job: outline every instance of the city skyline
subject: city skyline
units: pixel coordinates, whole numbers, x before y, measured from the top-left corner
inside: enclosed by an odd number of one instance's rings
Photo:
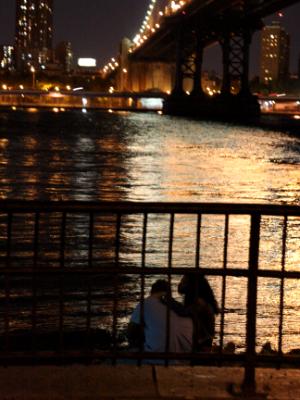
[[[62,2],[54,1],[54,45],[61,41],[66,40],[70,41],[76,57],[95,57],[100,67],[110,58],[117,54],[120,41],[126,36],[132,39],[139,28],[145,14],[149,0],[131,0],[112,0],[108,3],[104,0],[88,0],[84,2],[77,0],[66,0]],[[300,31],[297,22],[300,17],[300,3],[284,10],[284,15],[281,19],[283,25],[291,37],[291,60],[290,69],[291,73],[296,73],[300,51]],[[0,44],[14,44],[15,20],[15,1],[9,0],[0,0]],[[259,33],[255,33],[253,41],[250,70],[252,75],[258,75],[259,67]],[[209,49],[205,58],[205,68],[220,70],[220,55],[218,49]],[[274,17],[272,16],[265,20],[266,24],[270,23]],[[106,40],[100,40],[102,36]]]

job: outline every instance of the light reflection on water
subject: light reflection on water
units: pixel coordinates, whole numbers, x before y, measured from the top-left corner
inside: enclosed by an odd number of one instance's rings
[[[282,132],[265,131],[261,129],[159,116],[155,114],[135,114],[75,113],[57,114],[37,113],[32,115],[1,113],[0,118],[0,199],[83,200],[188,201],[300,204],[300,139]],[[278,331],[274,327],[274,319],[278,317],[280,280],[264,280],[260,287],[258,302],[258,321],[259,345],[269,339],[276,348]],[[233,340],[243,348],[245,325],[246,281],[240,278],[228,278],[228,284],[226,309],[227,341]],[[223,260],[224,217],[211,216],[203,221],[200,265],[221,269]],[[260,268],[281,269],[282,218],[264,218],[262,225]],[[195,218],[187,216],[176,217],[173,266],[195,266]],[[248,261],[249,218],[235,216],[230,219],[228,257],[228,267],[246,268]],[[147,240],[149,250],[146,261],[148,266],[166,266],[168,245],[168,218],[162,218],[157,224],[157,217],[150,216]],[[284,317],[284,331],[289,339],[283,345],[288,349],[299,346],[299,333],[300,285],[294,281],[288,281],[285,288],[285,304],[287,313]],[[140,246],[141,218],[133,216],[127,219],[122,234],[126,245],[121,253],[121,261],[135,265],[140,263]],[[290,219],[288,228],[286,270],[299,270],[300,252],[299,247],[300,219]],[[138,298],[139,285],[131,282],[127,284],[124,305],[124,315],[129,312]],[[106,315],[100,322],[96,314],[110,307],[102,298],[95,303],[95,327],[112,320]],[[73,224],[73,235],[82,235],[83,248],[85,223],[80,220]],[[219,300],[221,296],[221,282],[219,278],[210,278]],[[72,248],[67,250],[81,258],[88,253],[78,246],[75,252]],[[104,240],[100,232],[97,241]],[[83,303],[78,303],[78,311]]]

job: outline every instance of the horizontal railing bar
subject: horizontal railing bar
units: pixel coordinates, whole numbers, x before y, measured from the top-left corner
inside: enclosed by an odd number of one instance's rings
[[[143,269],[140,267],[136,267],[104,268],[106,267],[84,268],[69,267],[59,268],[60,267],[53,268],[49,267],[33,268],[0,268],[0,275],[30,275],[34,274],[41,275],[58,275],[62,274],[71,275],[81,274],[96,275],[100,275],[104,274],[109,275],[115,274],[124,275],[168,275],[168,267],[146,267]],[[206,275],[219,276],[249,277],[249,269],[240,269],[228,268],[225,270],[221,268],[200,268],[200,271]],[[300,279],[300,271],[287,271],[263,270],[262,269],[257,272],[257,277],[263,277],[296,279]],[[197,272],[196,268],[180,267],[172,267],[172,275],[183,275],[188,272]]]
[[[0,213],[5,212],[12,211],[16,213],[22,213],[26,212],[30,213],[41,212],[47,213],[54,212],[87,213],[91,212],[108,214],[123,213],[131,214],[132,213],[170,213],[193,214],[201,213],[210,214],[248,214],[259,213],[263,215],[268,215],[281,216],[285,215],[290,216],[300,216],[300,206],[292,205],[257,204],[217,203],[187,203],[165,202],[158,203],[152,202],[93,202],[71,201],[56,202],[40,201],[20,201],[0,200]]]

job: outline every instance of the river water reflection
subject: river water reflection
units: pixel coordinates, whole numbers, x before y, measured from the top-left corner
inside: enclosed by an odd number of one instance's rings
[[[287,204],[300,204],[300,136],[293,136],[284,132],[209,122],[202,122],[153,114],[123,113],[84,113],[74,112],[53,114],[44,112],[26,113],[0,113],[0,195],[1,199],[52,200],[162,201],[223,202]],[[243,349],[245,319],[246,283],[242,279],[230,278],[228,288],[226,309],[227,341],[233,340]],[[278,280],[265,279],[261,286],[258,303],[260,344],[269,339],[276,348],[277,333],[274,327],[274,318],[278,318],[278,307],[280,284]],[[288,312],[284,320],[284,333],[288,339],[284,343],[284,350],[299,347],[300,327],[300,284],[291,280],[286,286],[285,300]],[[201,254],[201,263],[208,267],[222,266],[222,239],[224,222],[216,217],[204,224],[203,233],[206,244]],[[265,242],[262,250],[261,265],[273,269],[280,269],[280,244],[283,220],[278,218],[263,221],[263,238]],[[174,266],[193,266],[194,222],[186,218],[176,220],[178,255],[174,260]],[[246,267],[248,260],[248,249],[243,238],[248,235],[248,220],[236,217],[231,222],[230,228],[233,232],[233,242],[229,244],[228,262],[235,266]],[[287,260],[287,268],[299,270],[300,253],[299,249],[300,221],[296,219],[289,225],[289,238],[290,250]],[[152,249],[160,249],[168,230],[166,221],[161,221],[149,235]],[[124,235],[128,240],[127,247],[135,250],[135,232],[140,231],[141,221],[133,219]],[[163,252],[153,251],[146,261],[153,266],[166,263]],[[122,254],[123,260],[134,264],[139,255],[133,251]],[[219,299],[221,282],[210,278]],[[127,316],[118,323],[125,324]],[[95,319],[95,326],[99,326],[99,320]]]
[[[1,175],[0,198],[29,199],[119,200],[156,201],[202,201],[300,204],[300,137],[290,136],[283,132],[266,131],[258,128],[252,128],[215,123],[194,121],[150,114],[125,114],[93,113],[83,114],[79,112],[64,114],[34,113],[30,114],[4,113],[0,114],[0,171]]]

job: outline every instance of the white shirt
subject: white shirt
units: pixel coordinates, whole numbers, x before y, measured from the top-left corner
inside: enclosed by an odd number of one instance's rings
[[[160,299],[154,296],[150,296],[144,300],[144,333],[145,337],[144,350],[151,352],[166,352],[166,347],[167,312],[167,307],[162,303]],[[191,318],[178,316],[174,311],[170,310],[169,313],[170,322],[169,343],[169,352],[176,352],[180,353],[185,352],[192,352],[193,338],[193,323]],[[141,307],[141,302],[136,307],[131,317],[131,321],[137,324],[141,323],[140,315]]]

